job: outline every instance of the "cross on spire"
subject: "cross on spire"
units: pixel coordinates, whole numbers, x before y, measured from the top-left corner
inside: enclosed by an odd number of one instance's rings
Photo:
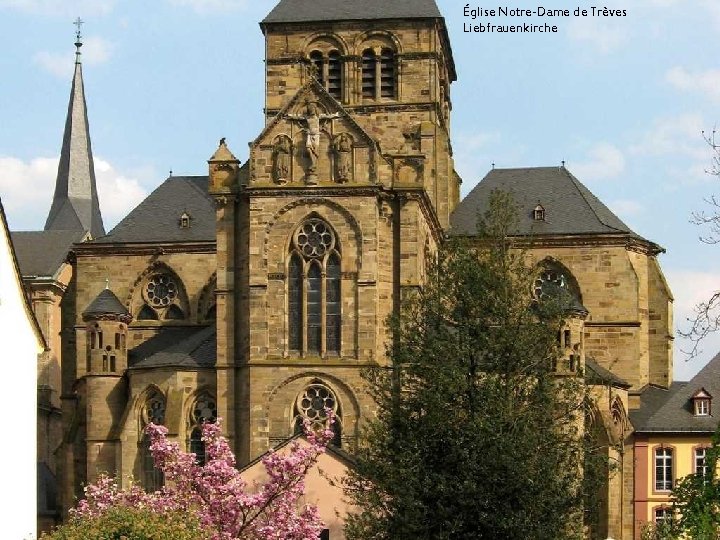
[[[76,62],[79,63],[80,49],[82,45],[82,38],[81,27],[84,22],[79,16],[73,23],[77,27],[76,34],[76,41],[74,45],[76,46]]]

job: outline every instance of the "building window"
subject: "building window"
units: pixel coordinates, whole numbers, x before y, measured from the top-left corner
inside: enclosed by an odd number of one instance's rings
[[[668,523],[672,521],[672,509],[669,507],[656,507],[653,512],[654,522],[659,525]]]
[[[707,448],[695,448],[694,453],[694,473],[705,478],[708,474],[708,468],[706,460],[707,454]]]
[[[138,320],[183,320],[187,318],[186,311],[182,306],[188,302],[181,283],[175,276],[168,272],[152,274],[142,289],[142,294],[144,302],[140,309],[136,318]]]
[[[673,449],[669,448],[657,448],[655,451],[655,491],[671,491],[673,487]]]
[[[330,533],[329,529],[323,529],[320,534],[319,536],[319,540],[330,540]]]
[[[336,50],[332,50],[325,56],[321,51],[315,50],[310,53],[309,57],[313,75],[322,87],[333,97],[339,101],[342,97],[342,61],[340,53]]]
[[[340,355],[341,346],[341,284],[340,253],[339,246],[331,229],[325,222],[317,218],[312,218],[305,221],[298,229],[293,238],[293,246],[288,266],[288,350],[299,353],[322,355],[329,354]]]
[[[309,421],[313,429],[321,429],[325,427],[328,421],[327,409],[331,410],[334,414],[335,418],[333,425],[334,436],[332,442],[336,447],[341,447],[341,415],[339,405],[336,397],[332,390],[320,381],[316,380],[311,384],[297,397],[294,410],[294,430],[295,434],[299,434],[303,432],[303,426],[305,420]]]
[[[691,398],[693,402],[694,416],[707,416],[711,415],[711,402],[712,396],[703,387],[693,394]]]
[[[394,51],[388,48],[381,48],[379,56],[373,48],[369,48],[363,51],[361,63],[362,77],[362,94],[363,98],[371,99],[384,98],[396,98],[396,68],[395,55]]]
[[[214,423],[217,417],[217,407],[215,399],[207,394],[204,394],[196,400],[194,405],[191,410],[190,425],[190,434],[188,446],[190,452],[194,453],[196,457],[196,462],[200,465],[206,464],[206,453],[205,444],[202,438],[202,424],[207,422]]]
[[[545,221],[545,210],[543,206],[539,203],[538,203],[535,208],[533,212],[533,217],[535,221]]]
[[[151,492],[159,490],[164,485],[164,476],[162,471],[156,467],[150,448],[150,437],[144,433],[140,443],[140,460],[142,485],[146,491]],[[148,398],[145,403],[142,413],[143,434],[145,428],[149,423],[153,423],[157,425],[163,425],[165,417],[165,401],[162,395],[157,392],[153,392]]]

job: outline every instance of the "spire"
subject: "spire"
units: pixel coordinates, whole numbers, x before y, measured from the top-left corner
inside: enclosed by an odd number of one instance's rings
[[[73,23],[77,26],[76,37],[76,57],[74,74],[66,121],[53,201],[45,226],[45,230],[67,230],[90,231],[92,237],[96,238],[105,234],[98,200],[83,81],[80,49],[82,45],[80,28],[83,21],[79,18]]]

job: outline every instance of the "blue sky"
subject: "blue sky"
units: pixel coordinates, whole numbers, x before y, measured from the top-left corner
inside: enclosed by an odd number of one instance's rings
[[[465,1],[437,0],[448,26],[459,77],[452,89],[453,148],[465,195],[491,167],[558,165],[564,159],[568,168],[638,233],[668,248],[660,260],[675,295],[676,320],[681,326],[693,305],[720,287],[720,248],[697,241],[703,230],[688,222],[692,212],[709,208],[702,200],[720,191],[717,179],[704,172],[711,167],[712,152],[700,136],[720,122],[720,72],[716,49],[720,20],[720,3],[716,0],[609,0],[599,5],[627,10],[627,17],[470,19],[463,16]],[[223,135],[239,159],[247,159],[247,144],[262,129],[263,39],[257,23],[272,9],[275,0],[157,0],[153,2],[110,0],[0,0],[0,74],[0,192],[12,229],[41,229],[50,205],[73,67],[74,18],[85,20],[83,55],[84,77],[102,209],[107,227],[113,225],[172,171],[176,174],[206,174],[206,161]],[[558,26],[557,34],[484,34],[463,32],[463,24],[550,23]],[[569,8],[593,6],[591,0],[493,2],[478,0],[469,7]],[[689,362],[676,351],[676,378],[690,378],[720,347],[720,336],[705,342],[703,354]],[[690,346],[678,338],[676,350]]]

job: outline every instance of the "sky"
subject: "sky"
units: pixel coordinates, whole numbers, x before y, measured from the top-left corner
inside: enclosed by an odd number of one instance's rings
[[[659,259],[675,297],[675,320],[682,329],[694,306],[720,288],[720,247],[698,240],[711,231],[691,223],[692,212],[713,211],[707,200],[720,192],[718,178],[708,174],[714,153],[702,137],[720,123],[720,75],[716,47],[720,21],[720,0],[605,0],[596,6],[592,0],[477,0],[471,4],[457,0],[436,0],[448,26],[458,78],[452,87],[452,139],[457,169],[463,179],[463,196],[493,167],[557,166],[562,163],[636,232],[668,249]],[[41,229],[50,208],[73,70],[75,18],[83,18],[83,72],[101,208],[108,230],[169,175],[207,174],[207,161],[223,136],[238,159],[247,160],[248,144],[262,129],[264,45],[258,22],[272,9],[276,0],[126,0],[0,0],[0,120],[0,194],[12,230]],[[704,341],[700,355],[687,361],[688,341],[676,338],[675,378],[686,381],[720,349],[720,335]],[[522,23],[557,25],[557,33],[465,32],[471,24],[517,25]],[[473,17],[467,10],[509,8],[534,10],[532,16]],[[593,15],[591,7],[625,10],[625,16]],[[539,12],[570,9],[570,16],[547,17]],[[573,16],[575,8],[588,10],[588,16]]]

